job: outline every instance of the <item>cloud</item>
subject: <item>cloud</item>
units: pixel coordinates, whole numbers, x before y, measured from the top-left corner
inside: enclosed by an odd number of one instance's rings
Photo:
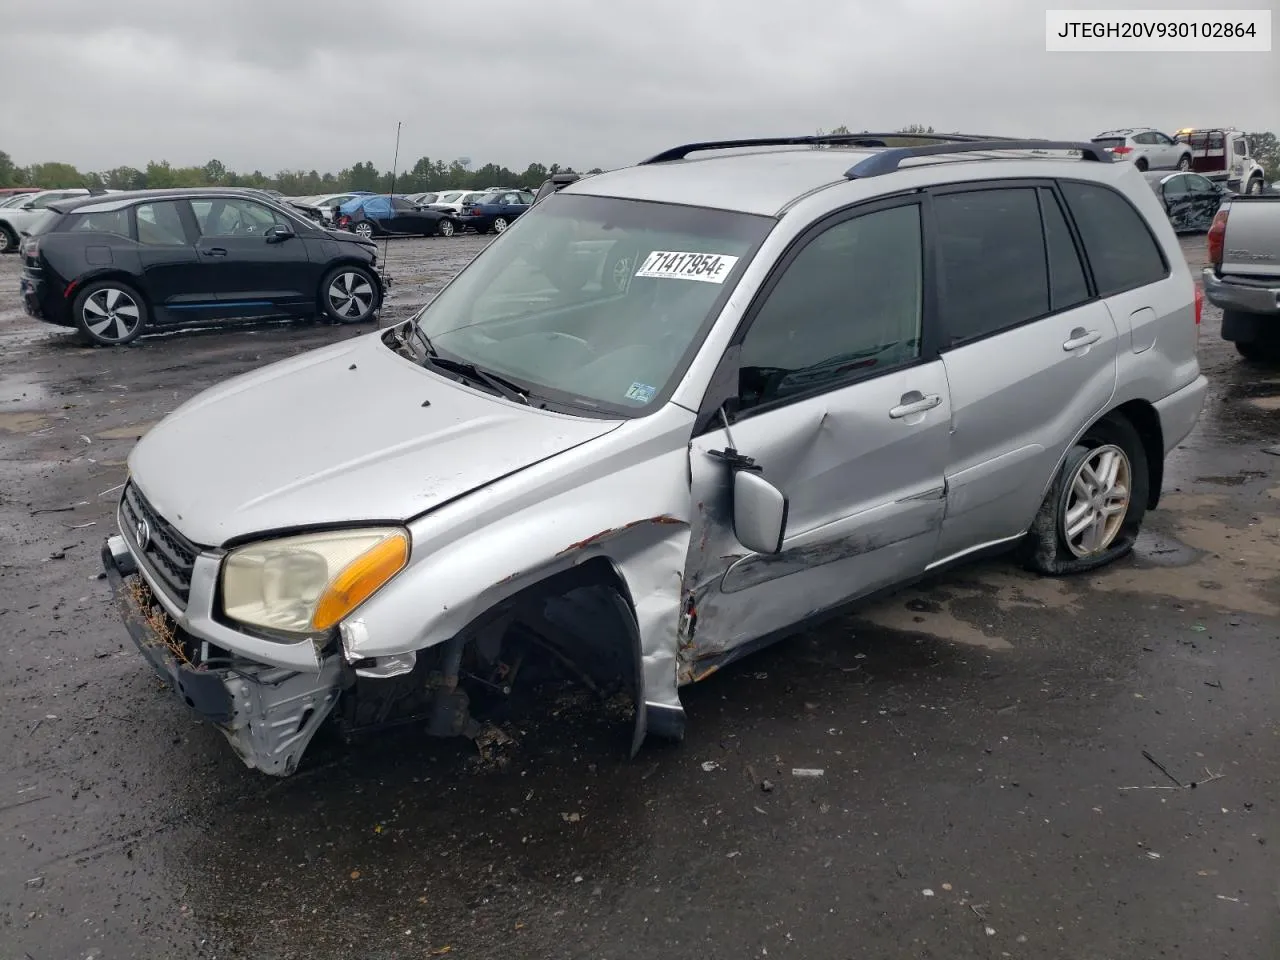
[[[363,160],[390,167],[397,120],[402,122],[401,167],[424,155],[448,161],[460,156],[522,168],[531,161],[607,167],[629,163],[676,143],[718,137],[805,133],[843,123],[855,129],[895,129],[910,122],[983,133],[1081,138],[1116,125],[1139,124],[1167,128],[1214,123],[1280,131],[1280,56],[1272,54],[1049,54],[1044,51],[1044,5],[1014,0],[639,0],[625,5],[588,0],[463,0],[272,3],[232,0],[203,4],[153,0],[50,0],[14,6],[4,14],[7,86],[0,98],[0,144],[19,164],[58,159],[91,170],[165,159],[176,165],[201,164],[214,156],[235,170],[337,170]],[[1235,3],[1199,0],[1199,7],[1233,8]],[[1055,1],[1054,7],[1090,7],[1099,3]]]

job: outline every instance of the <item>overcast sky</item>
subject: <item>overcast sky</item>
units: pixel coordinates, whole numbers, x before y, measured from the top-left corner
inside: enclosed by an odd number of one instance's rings
[[[910,122],[969,132],[1082,139],[1117,125],[1185,126],[1215,124],[1280,132],[1280,43],[1268,54],[1109,54],[1045,53],[1045,7],[1269,7],[1275,0],[1179,3],[982,0],[450,0],[28,0],[4,4],[0,145],[18,164],[56,160],[93,170],[163,159],[185,167],[216,158],[235,170],[337,170],[363,159],[390,168],[397,121],[403,121],[400,167],[421,156],[501,163],[520,170],[533,160],[585,168],[625,165],[675,143],[718,137],[807,133],[844,123],[854,130],[896,129]]]

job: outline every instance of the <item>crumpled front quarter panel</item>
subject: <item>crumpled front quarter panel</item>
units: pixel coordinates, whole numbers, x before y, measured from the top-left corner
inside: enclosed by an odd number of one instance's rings
[[[344,641],[348,658],[388,656],[429,647],[453,637],[492,606],[551,575],[598,557],[611,563],[625,585],[637,621],[643,664],[644,700],[677,708],[676,665],[682,582],[688,552],[690,509],[687,449],[694,415],[670,403],[666,408],[440,508],[412,524],[413,550],[410,566],[344,625]]]

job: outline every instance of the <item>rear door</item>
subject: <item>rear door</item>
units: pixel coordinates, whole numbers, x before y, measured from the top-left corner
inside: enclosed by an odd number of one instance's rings
[[[951,186],[933,191],[939,281],[941,354],[954,408],[946,473],[947,505],[934,563],[941,563],[982,547],[1013,539],[1027,531],[1059,462],[1079,430],[1104,410],[1114,393],[1117,371],[1118,330],[1104,304],[1090,290],[1077,245],[1053,184],[1039,181],[1005,182],[997,184]]]
[[[391,197],[390,202],[391,216],[383,222],[384,229],[392,233],[400,235],[418,234],[422,232],[424,227],[424,222],[418,213],[417,206],[405,198],[397,197]]]
[[[277,225],[294,226],[291,222],[265,205],[246,198],[202,198],[191,201],[191,208],[200,234],[196,247],[199,260],[210,278],[223,316],[255,316],[277,307],[288,307],[315,301],[318,278],[309,259],[305,243],[298,237],[277,241],[268,238],[268,230]]]
[[[1180,152],[1176,143],[1165,134],[1153,131],[1150,135],[1154,151],[1158,152],[1159,160],[1159,167],[1163,169],[1172,169],[1177,167]]]
[[[199,319],[210,312],[217,299],[212,276],[201,269],[195,247],[197,231],[186,200],[156,200],[139,204],[131,209],[131,229],[138,242],[138,253],[146,295],[152,305],[155,323],[169,323]]]

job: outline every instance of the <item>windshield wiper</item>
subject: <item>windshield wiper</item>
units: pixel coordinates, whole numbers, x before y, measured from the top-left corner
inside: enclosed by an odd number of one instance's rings
[[[451,371],[471,380],[484,384],[507,399],[529,404],[528,392],[510,380],[482,369],[470,362],[446,358],[433,351],[427,355],[426,361],[440,368]]]
[[[427,336],[415,322],[410,322],[409,327],[419,341],[423,351],[423,363],[431,364],[487,386],[507,399],[529,404],[529,391],[510,380],[480,368],[475,363],[442,357]]]

